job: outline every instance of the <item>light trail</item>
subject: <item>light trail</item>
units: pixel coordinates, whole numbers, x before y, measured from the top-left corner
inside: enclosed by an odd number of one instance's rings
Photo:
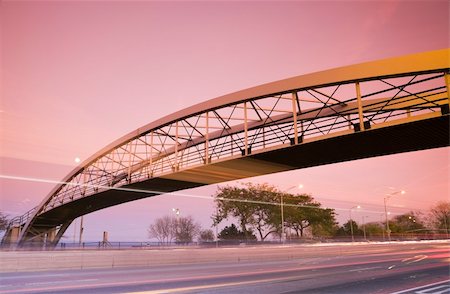
[[[176,192],[167,192],[151,190],[137,189],[132,188],[112,187],[99,185],[83,184],[38,178],[24,177],[5,175],[0,175],[0,179],[33,182],[51,184],[57,184],[89,188],[100,189],[104,191],[113,190],[127,192],[161,195],[169,195],[179,197],[185,197],[201,199],[212,201],[216,200],[211,196],[196,195]],[[218,200],[234,202],[250,203],[268,205],[280,206],[280,202],[271,202],[243,199],[237,199],[218,197]],[[344,211],[348,211],[349,207],[321,207],[296,204],[283,203],[283,206],[288,207],[299,207],[317,209],[331,209]],[[384,211],[380,210],[371,210],[362,208],[360,211],[371,213],[380,213]],[[319,196],[315,199],[327,200]],[[396,213],[392,212],[391,214],[399,215],[402,213]],[[327,199],[330,201],[339,201],[337,200]]]

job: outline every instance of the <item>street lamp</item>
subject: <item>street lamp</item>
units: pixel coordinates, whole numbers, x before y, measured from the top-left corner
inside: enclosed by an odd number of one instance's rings
[[[363,230],[364,236],[364,240],[367,241],[366,236],[365,220],[365,218],[369,216],[364,216],[363,214],[362,218]]]
[[[177,208],[172,208],[172,210],[176,215],[176,225],[175,234],[178,235],[179,220],[180,210]],[[178,237],[177,235],[176,239]]]
[[[387,193],[385,198],[384,196],[384,207],[385,211],[386,227],[386,232],[388,237],[388,241],[391,241],[391,231],[389,227],[388,213],[387,210],[387,200],[388,200],[393,196],[398,194],[402,194],[402,195],[406,193],[404,190],[399,190],[401,191],[396,191],[388,194]]]
[[[282,227],[281,234],[281,242],[283,243],[285,242],[285,238],[284,219],[284,212],[283,193],[281,193],[280,201],[281,217],[281,229]],[[295,188],[302,189],[303,187],[303,185],[302,184],[298,184],[288,188],[289,189],[286,189],[284,193],[286,193],[291,190]]]
[[[384,240],[385,242],[385,226],[383,224],[383,218],[385,214],[383,213],[381,213],[380,216],[380,223],[382,231],[383,242]]]
[[[177,208],[172,208],[172,210],[176,215],[178,217],[180,213],[180,210]]]
[[[352,242],[354,242],[353,224],[352,215],[352,210],[356,208],[356,209],[360,209],[361,207],[362,206],[359,205],[351,207],[349,211],[350,213],[350,222],[351,232]]]

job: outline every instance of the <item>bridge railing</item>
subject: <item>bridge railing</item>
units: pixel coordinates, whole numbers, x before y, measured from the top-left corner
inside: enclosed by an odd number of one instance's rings
[[[2,243],[6,243],[4,241],[8,238],[10,238],[11,230],[16,227],[20,230],[22,226],[26,224],[34,215],[38,209],[40,207],[34,207],[22,215],[14,217],[9,221],[7,226],[5,230],[5,234],[3,236]]]

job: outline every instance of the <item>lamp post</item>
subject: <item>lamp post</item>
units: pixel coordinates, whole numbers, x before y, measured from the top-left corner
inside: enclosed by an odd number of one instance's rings
[[[284,205],[283,198],[284,196],[282,192],[281,195],[280,200],[281,218],[281,236],[280,240],[283,244],[285,242],[285,238],[284,219]],[[287,188],[284,193],[286,193],[291,190],[295,188],[302,189],[303,187],[302,183],[297,185]]]
[[[178,235],[177,237],[178,234],[179,220],[180,210],[177,208],[172,208],[172,210],[176,215],[176,222],[175,233],[177,239]]]
[[[356,208],[356,209],[360,209],[361,207],[362,206],[359,205],[351,207],[349,211],[350,213],[350,224],[351,230],[352,244],[354,241],[353,225],[352,214],[352,210]]]
[[[389,243],[391,240],[391,231],[389,227],[388,213],[387,210],[387,200],[388,200],[393,196],[398,194],[402,194],[402,195],[406,193],[404,190],[399,190],[401,191],[396,191],[388,194],[387,193],[385,198],[384,196],[384,205],[385,213],[386,227],[386,231],[388,238]]]
[[[217,221],[218,215],[218,206],[216,203],[216,221],[215,225],[216,241],[216,248],[218,248],[218,241],[219,243],[218,236],[218,225]]]
[[[180,214],[180,210],[177,208],[172,208],[172,211],[176,214],[177,222]]]
[[[384,240],[385,242],[385,227],[383,223],[383,221],[384,213],[381,213],[380,216],[380,223],[382,231],[383,242]]]
[[[363,229],[364,239],[366,241],[367,241],[366,236],[365,222],[365,218],[369,216],[364,216],[363,214],[362,219]]]

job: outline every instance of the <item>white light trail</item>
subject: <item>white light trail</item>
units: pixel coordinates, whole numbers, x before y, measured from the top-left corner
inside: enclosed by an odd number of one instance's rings
[[[0,179],[23,181],[42,183],[59,185],[80,186],[80,187],[93,188],[105,191],[110,190],[115,190],[119,191],[141,193],[159,195],[163,194],[168,195],[179,197],[185,197],[201,199],[208,200],[216,200],[211,196],[196,195],[176,192],[169,192],[149,190],[130,188],[114,187],[98,185],[85,184],[53,180],[37,178],[26,177],[22,177],[6,175],[0,175]],[[219,197],[218,196],[217,200],[228,201],[261,204],[280,206],[280,203],[276,202],[270,202],[253,200],[243,199],[235,199]],[[299,207],[319,209],[331,209],[344,211],[348,211],[348,207],[320,207],[303,205],[291,204],[284,203],[283,205],[289,207]],[[367,210],[363,210],[366,212],[378,213],[381,211]]]

